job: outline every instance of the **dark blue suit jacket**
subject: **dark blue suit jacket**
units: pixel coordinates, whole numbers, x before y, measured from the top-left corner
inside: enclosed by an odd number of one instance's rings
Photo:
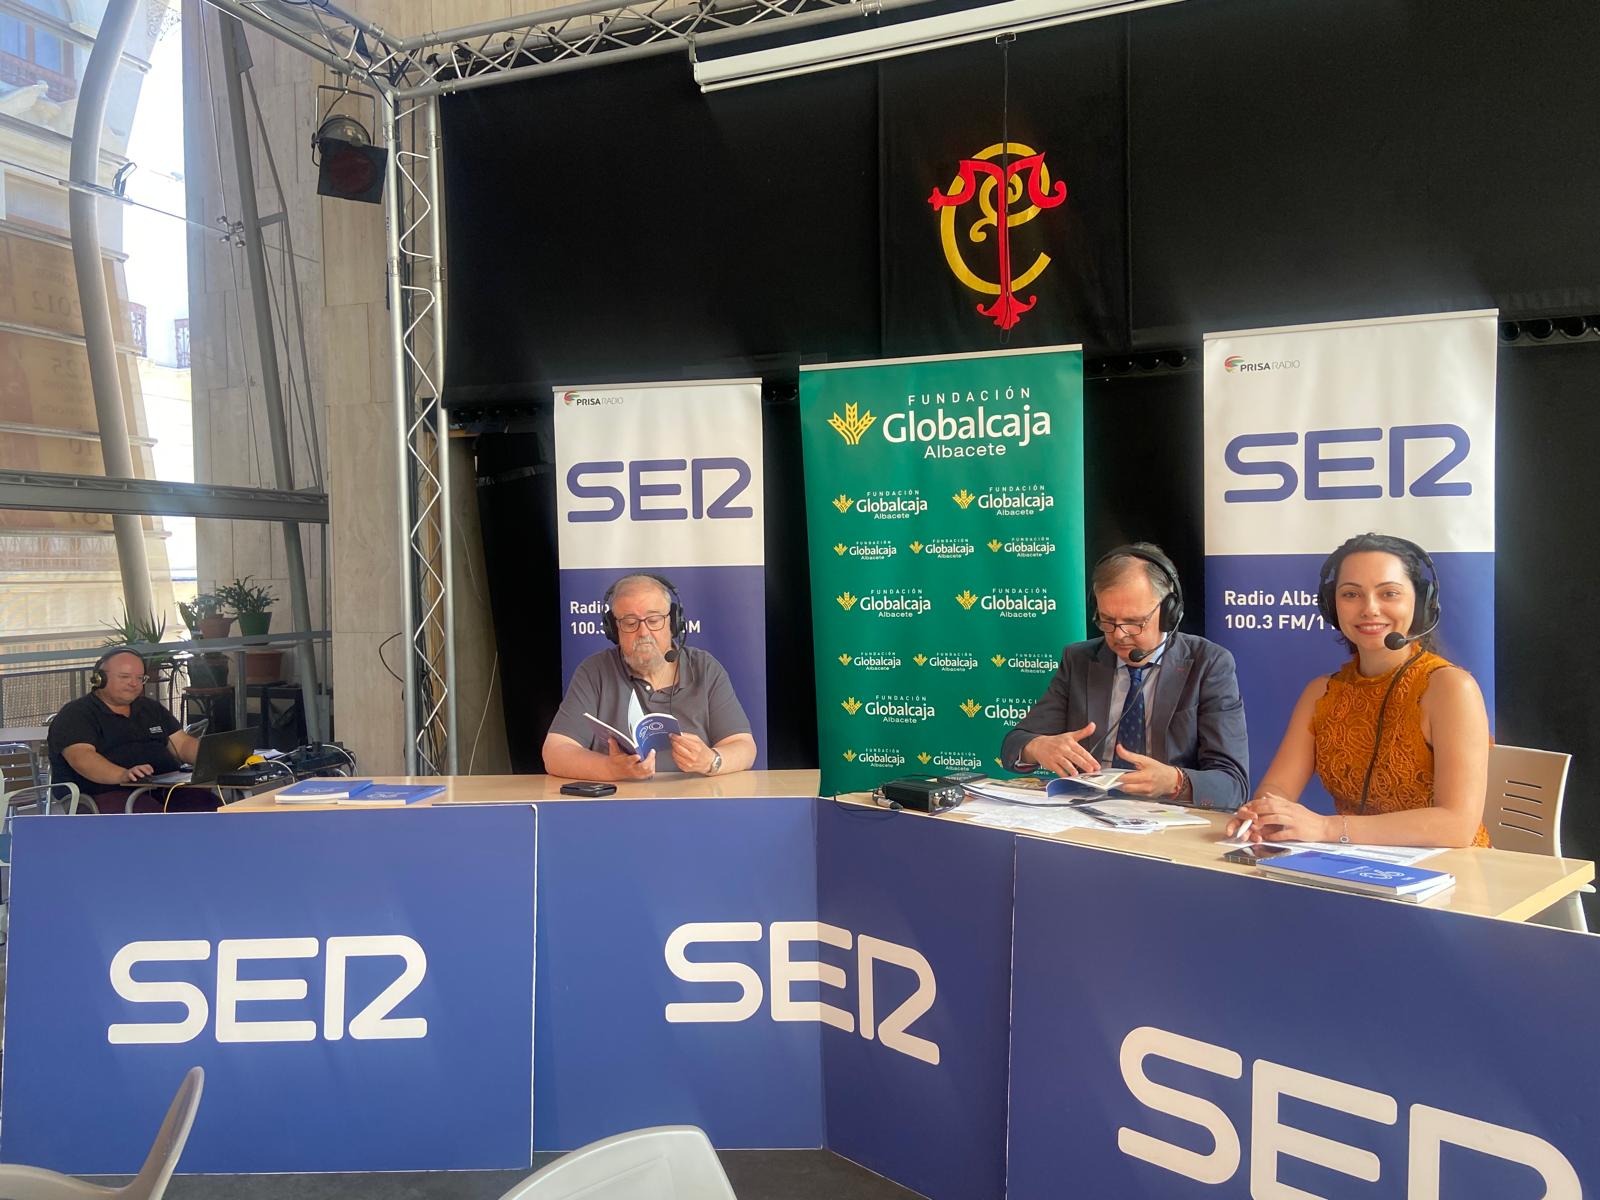
[[[1191,781],[1196,805],[1233,810],[1248,799],[1249,779],[1246,725],[1233,656],[1224,648],[1201,637],[1175,632],[1171,634],[1147,696],[1147,743],[1151,757],[1185,770]],[[1019,755],[1033,737],[1077,730],[1093,719],[1098,728],[1085,745],[1103,764],[1109,764],[1115,749],[1110,741],[1099,741],[1106,728],[1117,659],[1102,637],[1068,646],[1047,690],[1004,740],[1001,757],[1008,769],[1029,770],[1019,764]]]

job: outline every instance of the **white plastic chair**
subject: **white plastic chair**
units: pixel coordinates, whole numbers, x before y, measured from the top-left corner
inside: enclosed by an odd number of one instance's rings
[[[1571,755],[1560,753],[1498,744],[1490,746],[1488,787],[1483,821],[1495,848],[1558,857],[1562,856],[1560,822]],[[1541,924],[1587,932],[1587,925],[1578,895],[1573,893],[1533,919]]]
[[[514,1186],[500,1200],[628,1200],[737,1200],[706,1133],[694,1126],[660,1126],[619,1134],[571,1151]]]
[[[158,1132],[154,1143],[138,1175],[124,1187],[115,1189],[91,1184],[70,1176],[39,1168],[0,1163],[0,1196],[7,1200],[158,1200],[164,1194],[190,1132],[203,1088],[204,1070],[197,1066],[187,1072]]]

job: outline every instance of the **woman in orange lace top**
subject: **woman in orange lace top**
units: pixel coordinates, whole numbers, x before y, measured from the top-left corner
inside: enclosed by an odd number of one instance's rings
[[[1384,535],[1364,534],[1347,541],[1323,563],[1318,596],[1324,616],[1356,655],[1336,673],[1311,680],[1298,700],[1281,744],[1253,799],[1239,809],[1229,828],[1230,835],[1249,820],[1249,839],[1434,846],[1490,845],[1481,821],[1487,780],[1488,722],[1482,695],[1472,676],[1431,651],[1432,631],[1440,616],[1436,577],[1427,554],[1412,542]],[[1336,802],[1335,815],[1318,814],[1297,801],[1314,770]],[[1381,715],[1381,744],[1374,753]]]

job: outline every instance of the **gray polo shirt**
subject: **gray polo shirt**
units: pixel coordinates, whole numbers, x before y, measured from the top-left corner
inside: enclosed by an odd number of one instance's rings
[[[694,733],[712,746],[728,736],[751,732],[751,724],[733,689],[728,673],[712,655],[702,649],[687,646],[680,648],[677,683],[658,691],[630,672],[617,647],[593,654],[578,665],[550,730],[597,752],[608,753],[607,734],[584,717],[586,711],[620,730],[630,730],[629,705],[635,698],[641,712],[672,713],[684,731]],[[658,769],[671,769],[670,763],[663,766],[658,759]]]

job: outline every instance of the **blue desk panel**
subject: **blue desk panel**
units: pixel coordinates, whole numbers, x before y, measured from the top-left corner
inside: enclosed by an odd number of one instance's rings
[[[1540,1200],[1577,1200],[1600,1184],[1600,1147],[1591,1128],[1600,1090],[1600,1057],[1585,1038],[1600,990],[1600,939],[1114,854],[1023,837],[1018,839],[1009,1174],[1011,1200],[1080,1196],[1214,1200],[1310,1195],[1335,1200]]]
[[[239,816],[206,814],[17,819],[8,966],[1,1158],[78,1174],[136,1172],[184,1072],[198,1063],[206,1072],[202,1102],[182,1163],[185,1172],[278,1172],[523,1167],[530,1163],[535,814],[529,807]]]

